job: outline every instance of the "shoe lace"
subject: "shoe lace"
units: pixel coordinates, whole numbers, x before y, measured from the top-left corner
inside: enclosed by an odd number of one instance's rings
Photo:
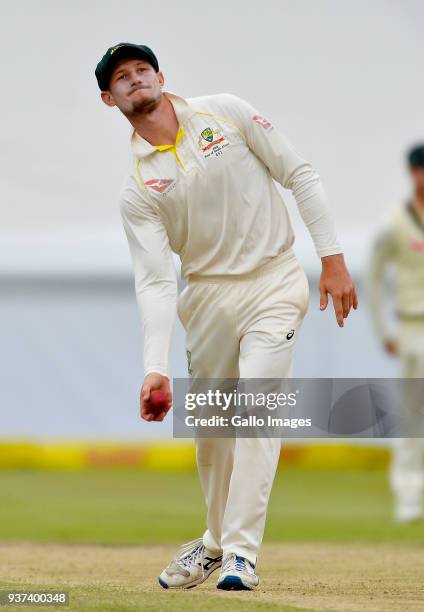
[[[247,571],[248,569],[246,560],[242,557],[239,556],[234,553],[230,553],[225,559],[223,563],[222,572],[233,571]]]
[[[202,538],[198,538],[182,545],[177,555],[173,561],[185,569],[200,560],[202,570],[202,574],[204,577],[204,567],[203,560],[205,549]]]

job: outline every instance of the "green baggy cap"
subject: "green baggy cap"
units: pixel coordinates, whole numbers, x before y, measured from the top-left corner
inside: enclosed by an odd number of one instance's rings
[[[158,61],[153,51],[148,47],[144,45],[139,45],[131,43],[120,43],[108,49],[96,67],[95,73],[98,84],[101,91],[106,91],[109,86],[110,77],[112,73],[113,69],[117,62],[127,57],[138,57],[148,62],[158,73],[159,67]]]

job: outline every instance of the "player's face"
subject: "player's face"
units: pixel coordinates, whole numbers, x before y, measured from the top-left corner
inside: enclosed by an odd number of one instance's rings
[[[161,96],[161,88],[164,82],[163,74],[160,72],[155,72],[154,68],[147,62],[138,58],[124,59],[117,63],[112,72],[109,84],[109,90],[106,92],[102,92],[102,98],[104,102],[110,106],[117,106],[123,114],[128,115],[145,112],[154,108],[160,100]]]
[[[411,168],[411,175],[412,179],[415,189],[420,191],[420,192],[424,193],[424,168],[418,167],[413,167],[415,168]]]

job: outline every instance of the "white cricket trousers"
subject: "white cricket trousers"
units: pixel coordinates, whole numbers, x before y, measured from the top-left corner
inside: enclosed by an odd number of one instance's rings
[[[422,504],[422,500],[424,485],[424,471],[423,466],[424,442],[422,438],[407,437],[393,439],[393,449],[390,473],[391,486],[396,498],[396,502],[398,506],[411,504],[416,505]],[[413,322],[403,321],[399,327],[399,347],[402,366],[402,377],[407,378],[424,378],[424,322]],[[424,414],[424,397],[415,397],[413,393],[410,397],[406,396],[402,416],[407,419],[407,423],[410,429],[422,430]]]
[[[190,276],[187,286],[180,295],[178,303],[178,315],[187,332],[186,345],[190,372],[194,378],[279,378],[292,377],[292,356],[299,329],[308,307],[309,291],[307,278],[291,248],[250,273],[239,275],[228,275],[208,277]],[[196,438],[197,466],[207,506],[207,528],[203,537],[204,545],[212,551],[237,554],[255,563],[263,536],[268,502],[280,454],[281,438],[240,438]]]

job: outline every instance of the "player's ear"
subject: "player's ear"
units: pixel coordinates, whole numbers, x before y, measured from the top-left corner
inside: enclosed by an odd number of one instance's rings
[[[111,107],[117,106],[112,96],[109,91],[102,91],[101,94],[101,98],[105,104]]]
[[[157,75],[158,81],[161,87],[163,86],[165,81],[163,73],[160,71],[158,71]]]

